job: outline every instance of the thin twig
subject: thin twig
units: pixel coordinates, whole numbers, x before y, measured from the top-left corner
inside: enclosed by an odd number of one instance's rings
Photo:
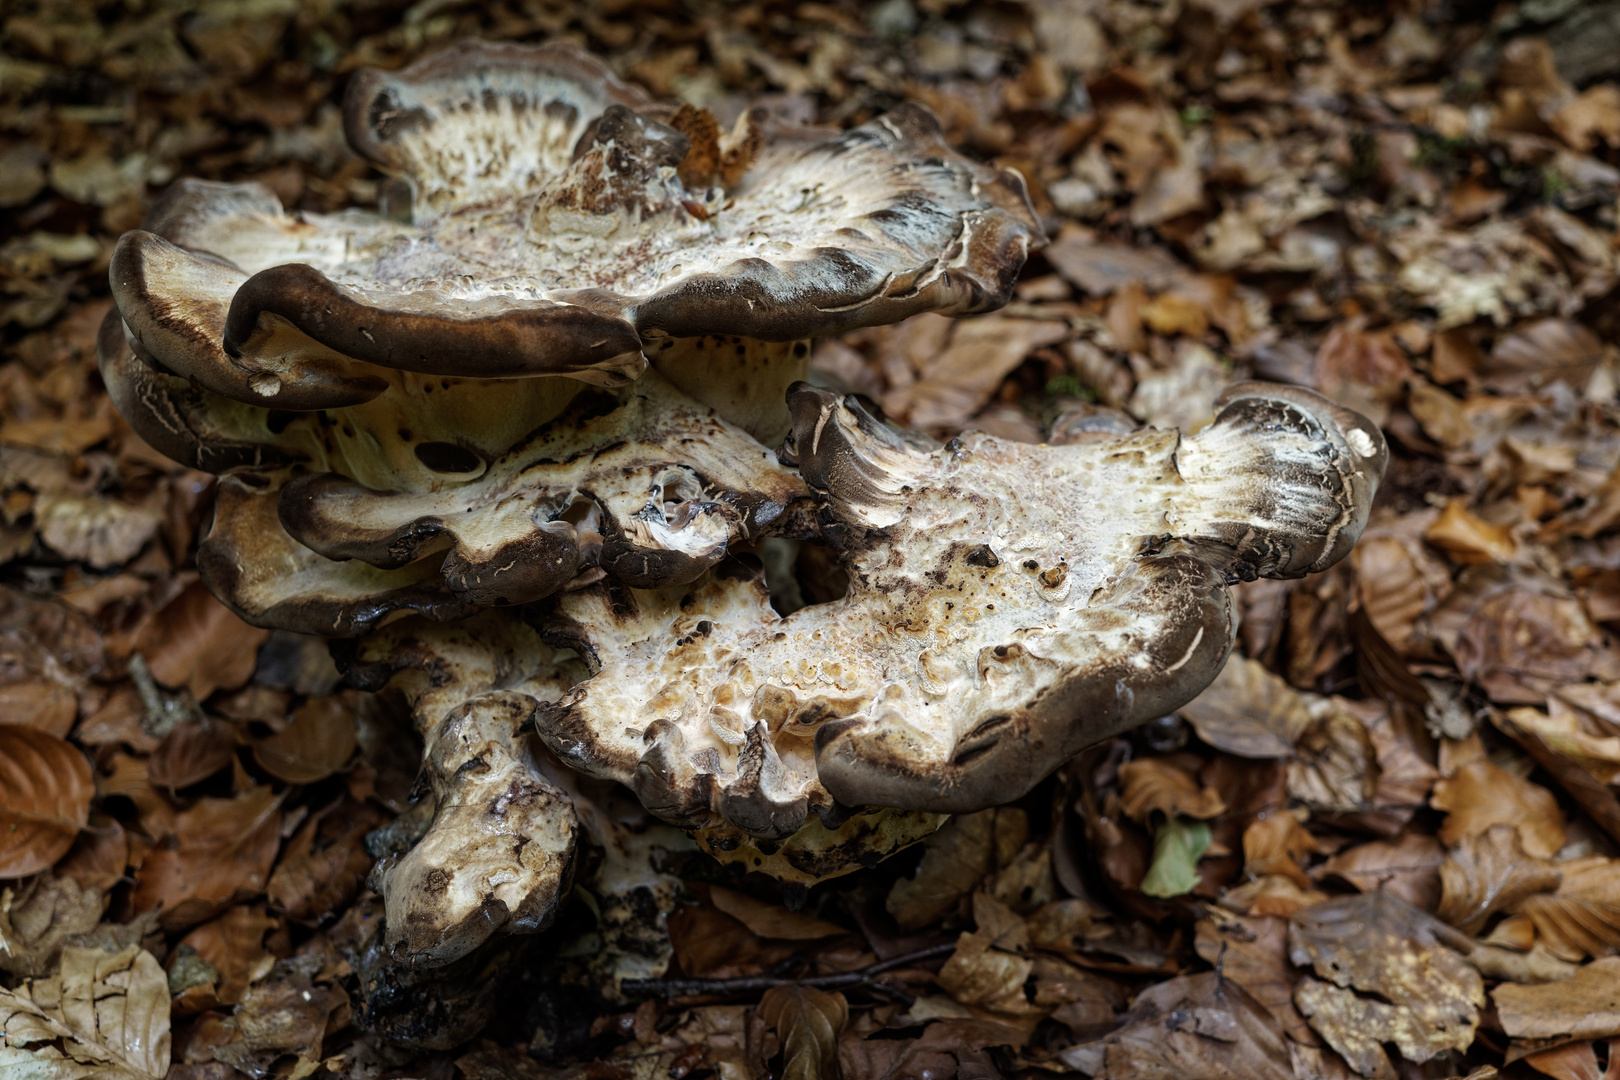
[[[710,979],[703,978],[626,980],[622,984],[623,993],[633,997],[678,997],[706,995],[731,996],[759,993],[777,986],[798,985],[823,989],[836,989],[871,982],[874,976],[890,970],[946,956],[956,949],[955,943],[946,943],[876,963],[857,971],[800,978],[791,978],[769,975],[746,977]]]

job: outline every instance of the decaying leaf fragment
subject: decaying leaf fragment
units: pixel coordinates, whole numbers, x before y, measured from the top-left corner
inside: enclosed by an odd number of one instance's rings
[[[1381,1044],[1392,1041],[1408,1061],[1423,1062],[1448,1049],[1465,1050],[1473,1041],[1480,1006],[1485,1003],[1483,980],[1463,956],[1470,944],[1447,925],[1387,893],[1376,892],[1319,903],[1296,914],[1290,922],[1290,958],[1297,967],[1312,968],[1321,979],[1305,976],[1295,989],[1294,1001],[1314,1029],[1363,1076],[1393,1080],[1397,1073]]]
[[[72,946],[63,951],[61,971],[51,978],[28,982],[15,990],[0,989],[0,1074],[52,1080],[162,1080],[170,1065],[169,999],[167,978],[155,959],[143,949],[132,946],[116,953]]]
[[[1504,984],[1493,991],[1492,996],[1504,1031],[1514,1038],[1554,1038],[1598,1039],[1620,1034],[1620,958],[1607,957],[1583,966],[1567,979],[1538,985]]]
[[[1120,1029],[1099,1040],[1072,1047],[1061,1054],[1061,1061],[1095,1080],[1136,1080],[1143,1077],[1197,1077],[1209,1080],[1293,1080],[1295,1073],[1287,1046],[1275,1019],[1241,985],[1214,972],[1176,978],[1150,987],[1136,998]]]
[[[1526,854],[1518,842],[1517,834],[1511,826],[1498,825],[1479,835],[1464,838],[1440,865],[1442,896],[1437,916],[1466,933],[1478,933],[1495,913],[1517,910],[1526,899],[1557,888],[1562,879],[1561,869]]]
[[[759,1006],[760,1016],[776,1030],[783,1047],[783,1080],[838,1080],[838,1037],[848,1022],[848,1006],[842,994],[798,985],[771,988],[765,992]]]

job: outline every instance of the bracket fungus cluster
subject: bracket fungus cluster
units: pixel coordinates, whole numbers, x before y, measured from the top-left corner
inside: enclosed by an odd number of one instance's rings
[[[1042,446],[970,434],[939,448],[894,432],[850,399],[805,383],[809,338],[931,311],[965,315],[1003,305],[1028,252],[1044,241],[1018,177],[957,156],[925,110],[906,105],[849,131],[802,127],[750,111],[727,133],[703,110],[657,104],[572,47],[466,43],[398,73],[356,75],[344,108],[353,147],[411,185],[410,223],[366,212],[288,213],[264,187],[180,181],[115,251],[99,361],[116,404],[153,447],[220,476],[216,516],[197,557],[206,584],[248,622],[337,638],[352,682],[404,689],[423,735],[433,818],[417,842],[378,866],[394,955],[426,967],[457,960],[494,932],[543,929],[568,891],[578,821],[535,755],[629,786],[653,814],[688,831],[714,855],[803,884],[874,861],[935,829],[949,815],[1014,799],[1086,745],[1184,704],[1217,674],[1234,638],[1229,583],[1320,570],[1342,557],[1361,531],[1386,458],[1377,427],[1305,390],[1246,383],[1229,391],[1213,424],[1194,434],[1109,424]],[[850,582],[843,596],[800,607],[774,600],[765,569],[790,542],[832,551]]]

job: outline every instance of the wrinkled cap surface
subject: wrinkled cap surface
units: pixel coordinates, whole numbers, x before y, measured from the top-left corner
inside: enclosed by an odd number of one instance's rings
[[[540,618],[543,632],[580,652],[595,674],[537,712],[536,728],[556,754],[579,769],[629,783],[652,811],[691,828],[722,820],[757,838],[778,839],[799,831],[813,810],[834,827],[849,807],[882,806],[914,811],[967,812],[1013,800],[1085,746],[1181,706],[1205,687],[1226,660],[1235,626],[1227,585],[1261,576],[1295,578],[1341,559],[1363,527],[1388,454],[1376,426],[1307,390],[1252,383],[1230,389],[1213,424],[1195,434],[1149,429],[1062,446],[1031,445],[975,434],[928,454],[913,448],[849,400],[801,383],[790,396],[802,476],[824,501],[823,532],[839,549],[852,583],[843,599],[778,616],[758,565],[730,559],[688,588],[645,591],[603,583],[558,597]]]
[[[645,367],[644,342],[716,333],[783,342],[928,311],[973,312],[1003,304],[1029,249],[1043,242],[1019,177],[966,161],[947,146],[932,115],[909,104],[846,132],[786,125],[755,112],[724,136],[704,113],[656,107],[594,59],[564,44],[535,47],[467,42],[395,74],[363,72],[350,83],[344,126],[357,150],[412,184],[414,220],[409,225],[359,210],[327,215],[287,213],[263,186],[182,181],[170,190],[142,229],[125,234],[110,268],[114,293],[135,353],[228,398],[283,409],[330,409],[368,401],[390,388],[389,371],[486,378],[550,374],[613,386],[635,378]]]

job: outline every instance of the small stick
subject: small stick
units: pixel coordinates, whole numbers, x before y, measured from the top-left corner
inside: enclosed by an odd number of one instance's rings
[[[708,995],[731,996],[758,993],[777,986],[799,985],[821,989],[836,989],[871,982],[873,977],[886,971],[946,956],[955,951],[956,943],[946,943],[876,963],[857,971],[801,978],[790,978],[768,975],[717,979],[703,978],[626,980],[621,984],[624,994],[634,997],[678,997]]]

